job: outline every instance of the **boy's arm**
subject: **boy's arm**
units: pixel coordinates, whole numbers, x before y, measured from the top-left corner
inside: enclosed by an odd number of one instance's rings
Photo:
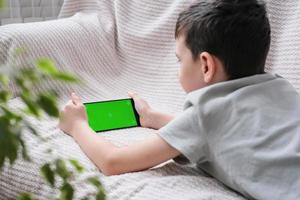
[[[152,110],[150,110],[148,116],[148,117],[150,121],[150,126],[149,124],[148,128],[152,128],[157,130],[163,127],[169,123],[169,122],[175,118],[173,117],[175,116],[164,113]]]
[[[85,153],[105,175],[115,175],[124,173],[137,171],[150,168],[164,162],[177,156],[181,153],[172,147],[167,143],[163,139],[157,135],[152,136],[149,138],[143,141],[123,147],[117,147],[110,142],[104,139],[101,135],[97,135],[94,131],[90,129],[87,123],[78,124],[72,133],[74,138],[80,146]]]
[[[179,155],[181,153],[172,147],[156,134],[144,141],[124,147],[117,147],[110,142],[104,139],[101,135],[97,135],[88,125],[87,116],[84,106],[81,101],[80,98],[73,93],[70,100],[61,112],[59,124],[59,128],[74,138],[88,157],[89,157],[104,174],[109,175],[114,175],[123,173],[136,171],[149,168],[173,158]]]

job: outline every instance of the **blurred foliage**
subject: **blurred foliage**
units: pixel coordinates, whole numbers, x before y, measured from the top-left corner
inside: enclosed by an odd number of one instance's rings
[[[41,91],[34,90],[34,87],[41,85],[44,80],[55,80],[66,83],[79,83],[79,79],[69,73],[59,71],[52,60],[43,58],[38,60],[31,66],[22,67],[11,64],[0,66],[0,172],[7,160],[11,167],[17,159],[20,154],[25,161],[31,161],[30,156],[27,151],[27,147],[22,134],[31,134],[36,137],[43,140],[43,142],[48,142],[44,138],[40,136],[38,132],[27,119],[30,116],[40,120],[44,116],[49,116],[55,118],[59,118],[59,111],[57,103],[58,95],[54,90],[49,89]],[[74,196],[74,190],[72,183],[84,169],[77,160],[70,160],[66,161],[60,158],[55,158],[54,160],[43,165],[40,170],[42,176],[52,188],[59,188],[60,192],[59,199],[64,200],[71,200]],[[85,181],[96,188],[96,192],[91,194],[83,199],[105,199],[105,192],[100,182],[95,176]],[[13,108],[9,105],[10,100],[13,96],[11,85],[16,87],[17,95],[24,104],[24,107],[19,109]],[[28,200],[35,199],[34,194],[24,193],[17,199]],[[48,149],[47,153],[51,154],[52,150]],[[57,185],[58,182],[62,182],[62,185]],[[73,167],[67,167],[68,165]],[[59,178],[61,181],[57,181]],[[2,0],[0,0],[2,5]]]
[[[47,59],[41,59],[36,62],[36,67],[29,67],[17,69],[13,66],[1,66],[2,70],[0,72],[0,145],[1,149],[0,154],[0,171],[7,158],[12,165],[17,158],[17,153],[20,148],[24,159],[29,160],[29,156],[27,155],[26,146],[22,138],[22,134],[25,129],[29,130],[33,135],[38,136],[37,132],[26,120],[26,115],[32,116],[38,119],[44,114],[55,118],[59,117],[59,111],[57,103],[58,94],[52,90],[37,92],[33,92],[34,86],[42,84],[42,81],[48,78],[71,83],[75,83],[79,82],[75,77],[69,74],[65,75],[66,73],[58,71],[53,62]],[[8,104],[10,99],[13,95],[9,85],[14,84],[18,89],[18,95],[26,106],[21,111],[20,113],[10,108]],[[68,79],[64,77],[68,75]],[[10,68],[7,70],[4,68]],[[9,69],[14,69],[9,71]]]
[[[4,0],[0,0],[0,12],[1,10],[1,9],[5,7],[6,3],[6,1]]]
[[[78,177],[77,173],[81,174],[84,170],[84,168],[80,165],[78,161],[74,160],[68,160],[68,164],[72,165],[76,172],[68,170],[67,166],[65,161],[61,159],[57,159],[52,163],[47,163],[41,167],[41,174],[52,187],[55,187],[56,181],[59,177],[63,182],[60,187],[60,191],[61,191],[59,199],[64,200],[69,200],[73,199],[74,194],[74,190],[70,182],[70,181],[76,177]],[[91,199],[91,197],[95,197],[92,199],[101,200],[105,200],[105,192],[101,183],[98,179],[97,177],[91,177],[86,180],[86,182],[96,187],[96,193],[89,196],[84,197],[83,199]],[[91,180],[95,180],[92,183]]]

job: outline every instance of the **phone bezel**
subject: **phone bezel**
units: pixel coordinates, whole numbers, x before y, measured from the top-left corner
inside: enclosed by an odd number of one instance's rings
[[[99,101],[89,102],[83,103],[84,105],[89,104],[94,104],[110,102],[119,101],[130,100],[134,113],[136,121],[137,121],[137,125],[125,127],[115,128],[111,129],[99,130],[98,131],[94,130],[96,132],[101,132],[117,130],[131,128],[137,127],[141,127],[141,126],[138,113],[135,108],[134,100],[131,98],[125,98],[123,99],[119,99],[109,100]]]

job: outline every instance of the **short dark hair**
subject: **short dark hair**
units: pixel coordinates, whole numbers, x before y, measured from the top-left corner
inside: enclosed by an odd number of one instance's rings
[[[264,73],[266,59],[270,46],[271,34],[271,30],[265,4],[261,1],[257,0],[203,0],[191,6],[180,14],[177,21],[175,35],[175,39],[184,34],[187,47],[191,50],[194,59],[197,59],[200,53],[205,51],[214,55],[220,59],[224,65],[224,69],[229,79],[235,79],[258,74]]]

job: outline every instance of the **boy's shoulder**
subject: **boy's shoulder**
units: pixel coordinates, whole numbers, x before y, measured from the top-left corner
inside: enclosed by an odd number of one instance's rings
[[[292,98],[300,99],[299,95],[295,89],[287,80],[280,76],[276,74],[264,73],[266,74],[261,74],[238,79],[227,81],[217,83],[189,93],[186,98],[184,106],[185,109],[191,106],[195,106],[199,105],[201,107],[208,105],[209,106],[214,106],[210,104],[216,104],[216,106],[223,106],[222,103],[229,103],[229,102],[238,104],[251,102],[254,103],[258,101],[263,101],[267,99],[271,99],[274,101],[283,101],[288,98]],[[275,96],[284,98],[274,98]]]

